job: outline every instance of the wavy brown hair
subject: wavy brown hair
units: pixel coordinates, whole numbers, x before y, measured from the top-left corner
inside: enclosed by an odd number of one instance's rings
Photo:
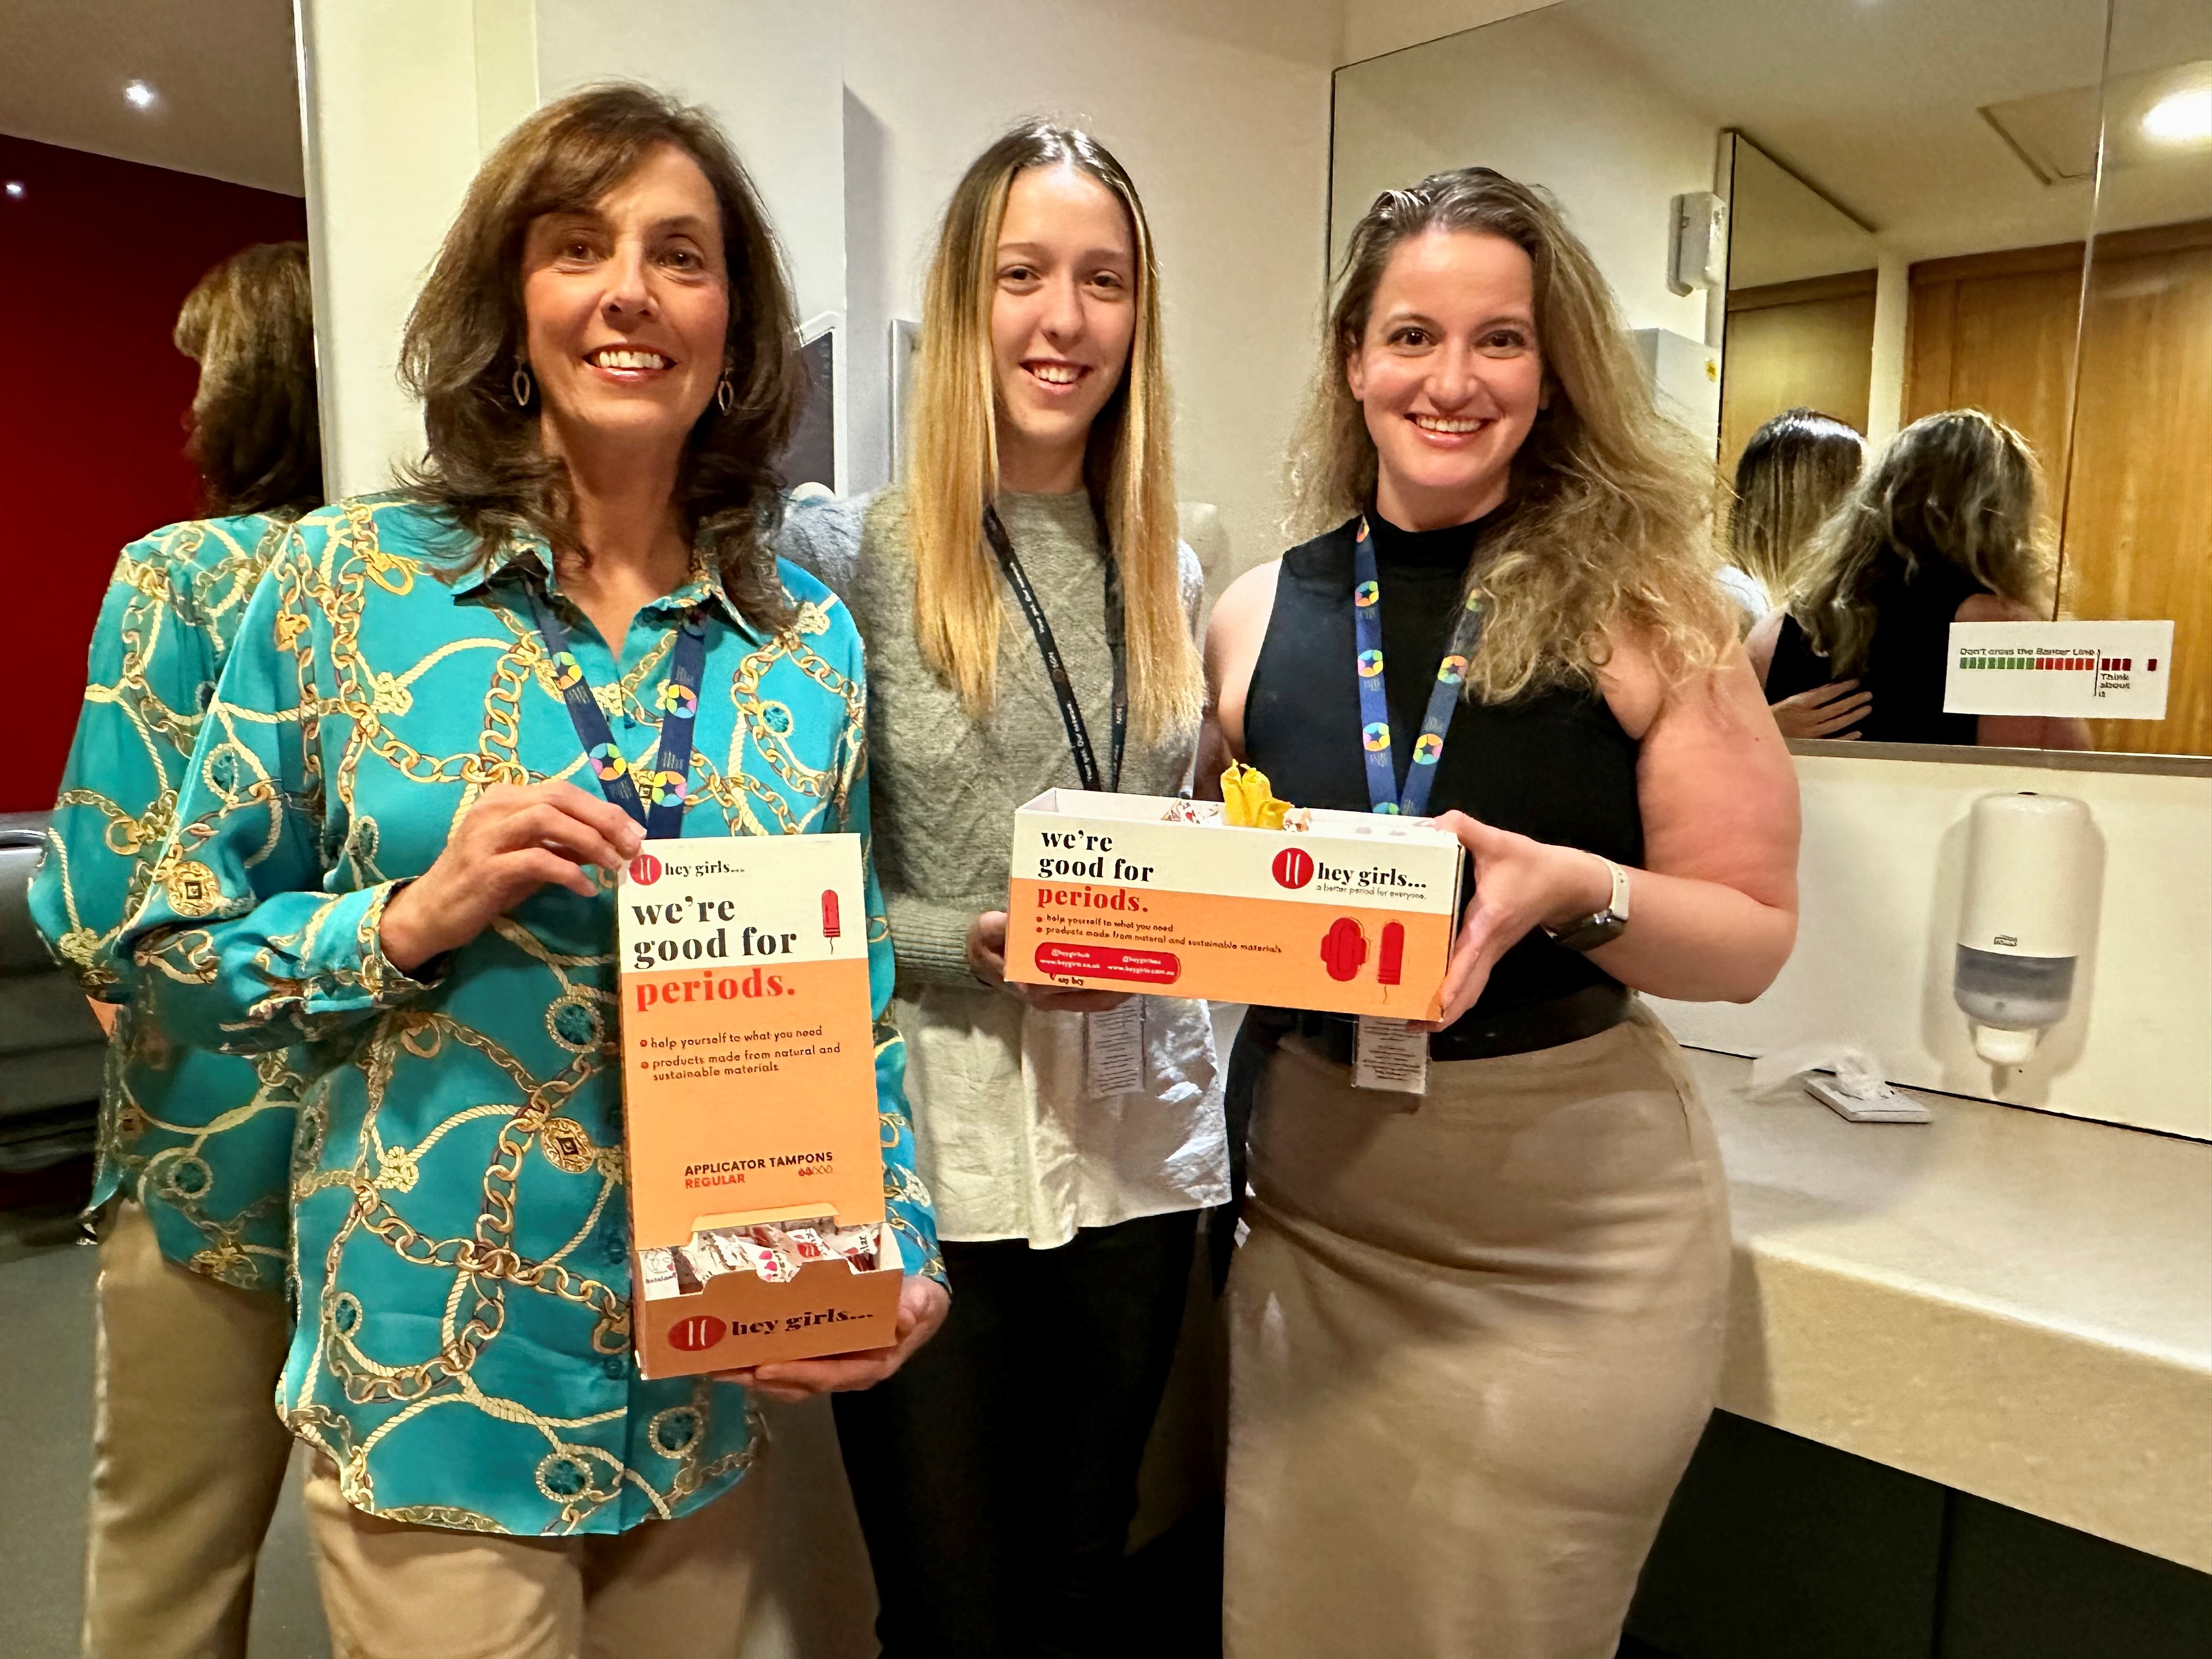
[[[1410,188],[1383,191],[1353,230],[1322,332],[1320,364],[1291,465],[1294,533],[1313,535],[1373,506],[1379,461],[1361,406],[1347,386],[1346,364],[1363,345],[1375,296],[1393,254],[1407,240],[1431,233],[1498,235],[1524,250],[1533,264],[1535,325],[1549,398],[1512,463],[1504,507],[1485,531],[1470,565],[1489,599],[1489,621],[1468,676],[1468,696],[1500,702],[1540,685],[1594,682],[1616,629],[1644,638],[1671,678],[1713,665],[1735,635],[1705,526],[1717,481],[1712,464],[1679,426],[1657,412],[1607,284],[1547,193],[1482,167],[1434,173]]]
[[[982,512],[998,491],[997,389],[991,332],[999,239],[1013,179],[1030,168],[1069,167],[1096,181],[1119,202],[1129,227],[1135,263],[1135,325],[1125,374],[1091,425],[1083,474],[1121,578],[1134,726],[1148,738],[1196,726],[1203,702],[1202,673],[1182,605],[1157,253],[1141,202],[1123,166],[1091,134],[1037,119],[1022,121],[981,153],[963,175],[946,209],[927,280],[904,484],[908,527],[916,567],[915,629],[923,658],[959,695],[970,716],[981,716],[992,704],[1003,607],[998,568],[983,546]]]
[[[521,279],[522,244],[530,222],[544,214],[584,209],[607,195],[660,146],[675,146],[700,166],[718,199],[731,289],[724,362],[735,398],[726,413],[711,401],[690,434],[679,469],[675,504],[692,546],[717,564],[731,599],[755,623],[781,629],[791,618],[769,542],[781,508],[775,467],[796,424],[805,383],[797,353],[795,310],[770,227],[744,169],[710,117],[638,84],[614,83],[581,90],[535,112],[502,141],[477,173],[408,320],[402,348],[401,379],[424,403],[428,455],[406,478],[421,497],[447,510],[474,543],[460,569],[480,568],[517,529],[537,532],[564,561],[589,559],[574,532],[572,489],[566,465],[541,447],[538,410],[517,406],[509,386],[526,340]]]
[[[312,292],[307,246],[294,241],[251,246],[227,258],[203,276],[183,303],[172,336],[177,349],[200,366],[185,453],[202,477],[207,509],[216,516],[263,513],[302,514],[323,503],[323,491]]]
[[[1865,459],[1865,441],[1856,428],[1808,408],[1799,406],[1768,420],[1752,434],[1739,458],[1729,518],[1729,546],[1735,566],[1761,582],[1771,597],[1779,599],[1791,586],[1799,559],[1814,534],[1860,476]]]
[[[1964,409],[1924,416],[1901,431],[1816,533],[1787,608],[1838,676],[1855,672],[1863,665],[1878,623],[1879,589],[1898,578],[1948,567],[2002,598],[2049,612],[2051,559],[2040,512],[2041,472],[2031,447],[2018,431],[1980,410]]]

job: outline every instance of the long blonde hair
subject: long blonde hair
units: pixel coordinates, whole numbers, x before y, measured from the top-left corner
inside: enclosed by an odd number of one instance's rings
[[[1733,500],[1729,513],[1729,543],[1732,561],[1778,598],[1787,593],[1796,578],[1798,562],[1813,536],[1858,478],[1865,463],[1865,439],[1849,424],[1800,406],[1763,422],[1747,441],[1738,461]]]
[[[1037,120],[1021,123],[987,149],[967,170],[950,200],[928,272],[905,469],[906,516],[915,565],[915,631],[922,657],[959,695],[971,718],[988,713],[993,701],[1003,609],[1000,574],[982,541],[982,514],[998,489],[997,393],[991,326],[998,241],[1012,183],[1030,167],[1070,167],[1098,182],[1120,201],[1130,225],[1136,255],[1135,328],[1125,374],[1091,426],[1085,464],[1085,486],[1104,523],[1121,576],[1133,724],[1148,739],[1194,726],[1202,705],[1202,680],[1182,602],[1155,247],[1138,193],[1121,165],[1089,134]]]
[[[1878,622],[1879,590],[1886,579],[1948,567],[1993,593],[2039,610],[2048,609],[2051,557],[2039,516],[2040,470],[2027,440],[2009,426],[1979,410],[1964,409],[1924,416],[1902,430],[1814,536],[1788,606],[1814,647],[1842,675],[1863,666]]]
[[[1354,229],[1322,334],[1321,360],[1291,468],[1295,532],[1311,536],[1374,504],[1379,459],[1361,406],[1346,384],[1346,362],[1362,346],[1377,287],[1398,246],[1429,231],[1498,235],[1521,247],[1532,260],[1536,331],[1549,398],[1513,460],[1504,508],[1485,532],[1472,561],[1489,603],[1489,621],[1468,676],[1468,696],[1504,702],[1534,686],[1594,681],[1616,627],[1643,638],[1671,678],[1711,665],[1735,635],[1705,526],[1717,481],[1712,465],[1680,428],[1657,412],[1605,279],[1547,193],[1482,167],[1434,173],[1411,188],[1382,192]]]

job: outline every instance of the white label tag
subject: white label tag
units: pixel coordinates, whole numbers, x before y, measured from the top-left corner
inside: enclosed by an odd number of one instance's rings
[[[1414,1029],[1408,1021],[1373,1016],[1360,1016],[1357,1024],[1352,1081],[1354,1088],[1425,1094],[1429,1054],[1428,1032]]]
[[[1087,1094],[1094,1100],[1142,1091],[1146,1085],[1143,1027],[1145,999],[1133,996],[1115,1010],[1085,1014],[1085,1027]]]
[[[1954,714],[2160,720],[2166,716],[2175,625],[2170,621],[2062,621],[1951,624],[1943,711]]]

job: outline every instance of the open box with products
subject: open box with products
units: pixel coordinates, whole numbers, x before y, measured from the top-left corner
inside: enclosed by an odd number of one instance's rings
[[[1459,840],[1426,820],[1316,809],[1291,809],[1279,829],[1241,827],[1226,820],[1219,803],[1055,788],[1018,808],[1014,823],[1006,975],[1017,981],[1413,1019],[1436,1018],[1458,914],[1462,858]]]
[[[648,840],[617,883],[626,1140],[632,1229],[634,1342],[641,1373],[658,1378],[887,1346],[893,1343],[903,1267],[886,1223],[860,843],[853,835]]]

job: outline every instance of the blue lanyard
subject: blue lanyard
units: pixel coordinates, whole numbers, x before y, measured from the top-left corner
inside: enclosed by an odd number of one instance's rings
[[[1377,566],[1368,519],[1361,514],[1354,541],[1354,615],[1364,757],[1372,811],[1424,817],[1447,732],[1458,708],[1468,663],[1479,645],[1486,617],[1479,588],[1471,587],[1437,670],[1401,794],[1395,775],[1384,671]]]
[[[526,584],[535,622],[552,661],[554,677],[589,763],[605,797],[639,823],[651,840],[680,838],[693,752],[693,733],[704,665],[704,624],[701,611],[695,607],[683,619],[674,645],[668,677],[656,700],[662,713],[659,748],[653,772],[644,775],[653,794],[649,811],[641,800],[635,774],[614,741],[608,722],[571,647],[568,635],[538,582]]]

